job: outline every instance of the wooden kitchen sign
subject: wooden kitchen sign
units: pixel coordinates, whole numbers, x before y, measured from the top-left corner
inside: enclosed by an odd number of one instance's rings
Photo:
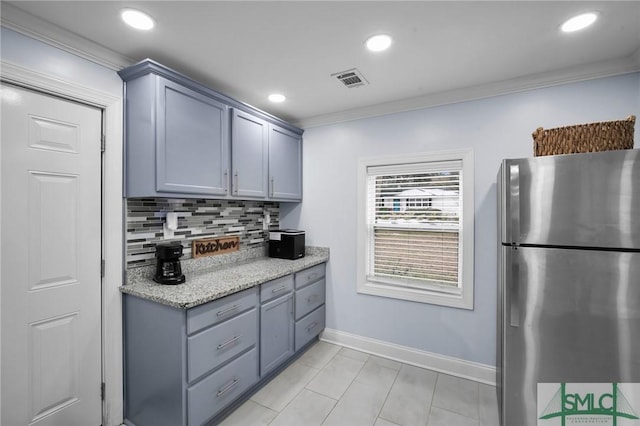
[[[196,258],[216,255],[233,252],[239,250],[239,239],[238,235],[233,237],[223,237],[194,240],[192,243],[192,257]]]

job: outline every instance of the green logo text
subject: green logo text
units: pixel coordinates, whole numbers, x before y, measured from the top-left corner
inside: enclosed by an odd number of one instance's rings
[[[564,426],[567,417],[574,416],[582,416],[583,418],[595,416],[609,416],[612,420],[612,425],[617,426],[617,418],[635,419],[639,419],[627,400],[620,390],[617,383],[611,383],[612,388],[611,392],[603,392],[599,393],[591,392],[578,392],[568,393],[566,390],[566,383],[561,383],[559,388],[539,418],[541,420],[545,420],[553,418],[560,418],[562,426]]]

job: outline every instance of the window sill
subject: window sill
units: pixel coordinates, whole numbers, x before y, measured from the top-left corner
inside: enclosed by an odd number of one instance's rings
[[[448,293],[432,291],[425,289],[419,289],[400,287],[372,281],[358,282],[357,293],[398,299],[422,303],[472,310],[473,310],[473,297],[467,293],[466,298],[464,294]]]

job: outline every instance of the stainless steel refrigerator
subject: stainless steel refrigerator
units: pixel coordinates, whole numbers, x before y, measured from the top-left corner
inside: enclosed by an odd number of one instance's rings
[[[537,397],[538,383],[640,383],[640,155],[638,149],[595,153],[503,160],[498,177],[499,229],[497,387],[502,426],[526,426],[543,424]]]

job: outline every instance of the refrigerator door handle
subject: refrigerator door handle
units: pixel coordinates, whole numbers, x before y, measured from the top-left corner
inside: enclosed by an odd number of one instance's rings
[[[509,168],[509,184],[508,186],[509,190],[508,194],[510,199],[509,202],[509,207],[510,217],[506,219],[509,220],[511,226],[510,235],[511,238],[509,242],[516,243],[520,241],[520,187],[519,183],[520,179],[519,172],[519,164],[511,164]]]
[[[516,256],[513,256],[512,259],[511,270],[510,289],[510,315],[509,313],[510,321],[510,325],[513,327],[520,327],[520,299],[519,295],[520,291],[519,278],[519,265],[516,259],[515,260]]]

